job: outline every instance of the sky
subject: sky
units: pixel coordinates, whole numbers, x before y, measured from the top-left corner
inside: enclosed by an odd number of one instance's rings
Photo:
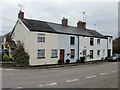
[[[43,0],[20,0],[0,0],[0,35],[3,35],[11,31],[12,31],[13,28],[18,18],[18,13],[21,8],[24,12],[25,14],[25,18],[30,19],[40,20],[45,21],[62,24],[61,23],[61,19],[64,17],[68,19],[68,23],[70,26],[74,26],[76,27],[78,21],[82,21],[83,19],[83,12],[85,12],[85,20],[88,29],[92,29],[97,31],[104,35],[110,35],[114,37],[115,39],[118,35],[118,0]],[[19,7],[19,4],[23,6],[24,7]]]

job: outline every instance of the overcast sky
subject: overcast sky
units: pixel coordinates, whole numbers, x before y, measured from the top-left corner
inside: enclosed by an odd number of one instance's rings
[[[117,37],[118,33],[118,0],[103,0],[105,1],[99,0],[101,1],[95,0],[89,0],[89,3],[88,0],[71,0],[65,1],[61,0],[49,0],[49,3],[48,0],[40,1],[42,0],[29,0],[29,2],[26,0],[26,2],[22,2],[25,0],[12,0],[10,1],[6,0],[2,1],[2,0],[0,2],[0,27],[0,35],[3,35],[11,31],[12,31],[13,28],[17,20],[17,15],[20,9],[21,8],[17,5],[20,4],[25,7],[22,8],[25,14],[25,18],[32,19],[40,20],[45,21],[57,23],[61,24],[61,20],[64,16],[65,17],[68,19],[69,25],[74,26],[76,27],[76,23],[81,20],[83,20],[83,13],[84,11],[87,16],[85,20],[87,24],[87,28],[95,30],[105,35],[112,35],[114,38]]]

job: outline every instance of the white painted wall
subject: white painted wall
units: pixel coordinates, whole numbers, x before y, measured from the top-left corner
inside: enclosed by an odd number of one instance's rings
[[[31,32],[28,30],[27,29],[22,23],[22,21],[20,25],[20,22],[18,22],[15,29],[13,33],[12,39],[15,41],[18,41],[19,40],[24,43],[25,50],[27,51],[30,56],[29,64],[32,66],[33,65],[37,65],[52,64],[56,64],[58,60],[58,58],[51,58],[51,50],[53,49],[57,49],[58,47],[58,34],[46,33],[40,32]],[[45,49],[45,58],[43,59],[37,59],[37,53],[38,49]],[[37,38],[38,34],[39,33],[45,34],[45,43],[43,43],[37,42]]]
[[[73,35],[71,35],[59,34],[59,51],[61,49],[65,49],[65,53],[64,57],[65,55],[64,61],[65,63],[68,58],[72,64],[72,62],[76,62],[76,61],[78,57],[78,47],[77,49],[78,45],[78,40],[77,36]],[[68,57],[67,53],[70,53],[70,49],[75,49],[75,58],[72,58],[71,60],[70,55]],[[75,37],[75,45],[70,45],[70,37],[72,37],[70,36]]]
[[[101,60],[102,57],[105,57],[103,58],[107,57],[107,39],[100,39],[100,44],[97,44],[97,38],[94,38],[94,46],[90,46],[90,37],[86,37],[80,36],[79,43],[80,41],[79,49],[80,53],[79,53],[81,58],[81,56],[83,56],[83,50],[87,50],[87,52],[88,58],[87,56],[86,61],[92,61],[97,60]],[[89,54],[90,56],[90,50],[93,50],[94,55],[93,53],[93,59],[90,59]],[[100,50],[100,56],[97,55],[97,50]],[[105,51],[103,55],[103,50],[105,50]],[[80,54],[81,52],[82,54]]]
[[[66,59],[69,59],[71,63],[76,61],[78,58],[78,37],[74,35],[57,34],[52,33],[36,32],[30,32],[26,26],[25,26],[20,20],[17,24],[12,36],[12,38],[14,41],[18,41],[19,40],[24,43],[24,45],[26,52],[30,55],[30,59],[29,63],[31,66],[38,65],[53,64],[57,64],[60,57],[60,49],[65,49],[65,55],[64,62],[66,62]],[[80,55],[80,53],[82,53],[85,48],[87,51],[87,55],[91,54],[90,53],[90,50],[94,50],[94,58],[92,59],[91,60],[88,56],[86,60],[86,61],[90,61],[99,60],[103,57],[107,57],[107,39],[101,39],[100,38],[101,42],[100,44],[97,44],[97,38],[94,38],[94,46],[90,46],[89,41],[90,43],[90,37],[87,37],[79,36],[79,57],[83,55]],[[37,59],[37,53],[38,49],[45,49],[45,58],[41,59]],[[37,39],[38,33],[46,34],[45,35],[45,43],[38,42]],[[51,50],[54,49],[58,49],[58,58],[51,58]],[[70,53],[70,49],[75,49],[75,58],[73,59],[70,58],[70,56],[67,56],[67,53]],[[75,37],[75,45],[70,45],[70,38],[71,36]],[[100,56],[97,56],[97,50],[100,50]],[[110,43],[109,48],[111,48],[112,47]],[[103,50],[105,50],[104,55],[103,54]]]

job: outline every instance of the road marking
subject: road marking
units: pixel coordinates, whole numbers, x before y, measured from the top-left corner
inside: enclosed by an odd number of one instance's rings
[[[13,69],[4,69],[9,71],[11,70],[15,70]]]
[[[22,89],[24,87],[16,87],[16,89]]]
[[[109,73],[107,73],[102,73],[99,75],[105,75]]]
[[[86,77],[87,79],[97,77],[96,75],[92,75],[94,76],[90,76]]]
[[[59,84],[57,83],[51,83],[51,84],[39,85],[37,86],[41,87],[46,86],[51,86]]]
[[[68,80],[65,82],[72,82],[80,80],[78,79],[74,79],[72,80]]]
[[[112,71],[112,73],[118,72],[116,71]]]
[[[47,86],[51,86],[59,84],[57,83],[50,83],[52,84],[47,84]]]
[[[37,85],[40,87],[45,86],[43,85]]]

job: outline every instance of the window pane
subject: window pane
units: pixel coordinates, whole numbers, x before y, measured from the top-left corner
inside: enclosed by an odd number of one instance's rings
[[[53,57],[57,58],[57,50],[55,49],[53,49],[51,53],[51,57]]]
[[[70,58],[75,58],[75,49],[71,49],[71,54]]]
[[[37,58],[39,59],[40,58],[44,58],[45,56],[45,49],[38,49]]]
[[[75,45],[75,37],[70,37],[70,45]]]
[[[38,37],[38,42],[45,42],[45,34],[40,34],[39,32]]]
[[[92,38],[90,38],[90,45],[93,46],[94,44],[94,39]]]

